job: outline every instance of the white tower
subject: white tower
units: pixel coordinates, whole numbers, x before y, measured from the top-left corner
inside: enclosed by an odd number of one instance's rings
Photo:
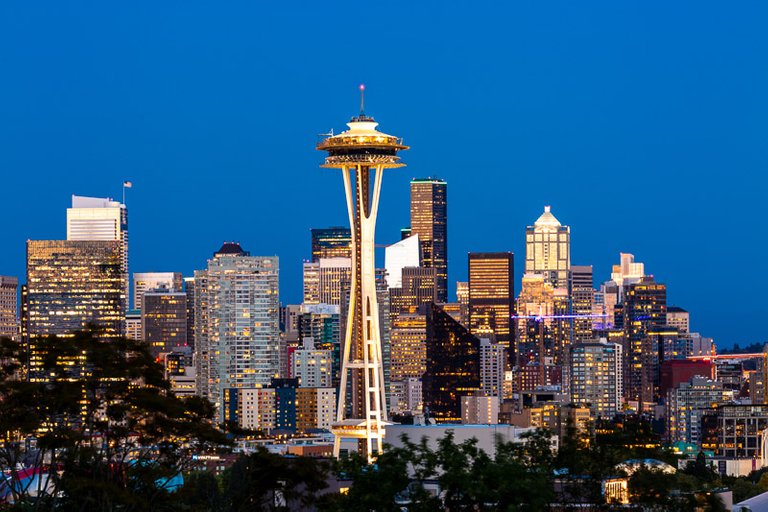
[[[374,243],[375,227],[380,195],[383,169],[403,166],[396,152],[407,149],[401,139],[377,131],[378,123],[364,114],[361,85],[361,112],[348,123],[349,130],[324,138],[316,148],[329,153],[322,167],[342,169],[342,173],[352,236],[352,281],[343,350],[341,379],[336,421],[331,428],[335,435],[334,455],[338,457],[342,438],[358,439],[358,452],[370,460],[383,449],[384,426],[387,421],[375,273]]]

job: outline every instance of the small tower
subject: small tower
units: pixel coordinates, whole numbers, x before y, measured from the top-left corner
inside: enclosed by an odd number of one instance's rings
[[[383,449],[384,426],[387,421],[377,298],[376,294],[374,249],[375,227],[380,195],[383,169],[405,166],[397,155],[398,151],[408,149],[399,138],[379,132],[375,120],[364,114],[363,92],[365,87],[361,85],[361,113],[347,122],[348,130],[325,138],[317,145],[317,149],[329,153],[322,167],[340,169],[342,173],[352,236],[352,284],[343,346],[342,369],[336,420],[331,429],[335,435],[334,454],[338,458],[342,438],[358,439],[358,452],[370,460]]]

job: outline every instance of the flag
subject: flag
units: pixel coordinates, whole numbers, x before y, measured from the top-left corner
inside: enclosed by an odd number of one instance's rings
[[[123,187],[126,188],[132,188],[132,182],[130,181],[124,181],[123,183]]]

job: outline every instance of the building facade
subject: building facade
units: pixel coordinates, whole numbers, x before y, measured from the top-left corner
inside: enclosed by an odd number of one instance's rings
[[[277,257],[252,256],[235,243],[225,243],[208,262],[207,270],[195,272],[195,346],[199,394],[213,402],[220,419],[224,413],[224,390],[268,386],[279,370],[279,266]]]
[[[571,358],[569,369],[570,373],[570,386],[572,403],[583,406],[588,406],[596,417],[611,418],[621,411],[622,401],[622,348],[620,344],[609,343],[604,339],[597,342],[579,343],[572,346],[570,350]]]
[[[351,248],[351,230],[347,227],[336,226],[327,228],[311,228],[311,246],[312,262],[317,262],[321,259],[334,258],[346,258],[351,259],[352,255]]]
[[[183,292],[184,281],[181,273],[175,272],[148,272],[144,273],[133,273],[133,308],[141,311],[144,292],[159,290],[170,292]]]
[[[421,248],[422,266],[436,268],[437,294],[437,302],[448,302],[447,285],[448,262],[447,251],[447,182],[436,178],[412,179],[410,186],[411,195],[410,216],[411,221],[410,230],[410,236],[418,235]]]
[[[17,339],[20,331],[19,327],[18,306],[18,278],[10,276],[0,276],[0,337],[7,337]]]
[[[550,206],[544,206],[544,212],[536,221],[533,226],[528,226],[526,230],[526,253],[525,272],[545,275],[546,281],[556,288],[568,288],[570,265],[570,228],[562,225],[552,213]]]
[[[501,344],[510,351],[510,356],[515,353],[514,340],[514,327],[511,320],[514,310],[514,255],[510,252],[497,252],[493,253],[470,253],[468,259],[469,289],[469,329],[473,333],[492,331],[496,341]]]
[[[187,336],[187,297],[185,292],[150,291],[143,294],[141,315],[143,340],[149,345],[150,349],[154,355],[172,351],[178,347],[188,347]]]

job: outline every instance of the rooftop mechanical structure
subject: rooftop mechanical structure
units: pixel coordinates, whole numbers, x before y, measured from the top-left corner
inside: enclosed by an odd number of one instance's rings
[[[352,278],[349,306],[343,348],[341,380],[336,420],[331,429],[335,435],[334,456],[339,456],[342,439],[357,439],[359,453],[370,461],[383,450],[384,427],[387,423],[387,419],[378,308],[376,292],[374,246],[375,228],[384,169],[403,167],[397,152],[408,149],[400,138],[379,132],[375,120],[364,114],[363,90],[361,85],[361,112],[347,123],[348,130],[336,135],[330,134],[317,145],[317,149],[328,153],[323,168],[341,169],[351,230]]]

